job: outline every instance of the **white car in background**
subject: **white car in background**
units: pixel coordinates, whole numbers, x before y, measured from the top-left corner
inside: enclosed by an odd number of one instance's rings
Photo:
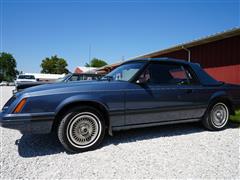
[[[2,81],[0,84],[0,86],[7,86],[8,84],[8,82],[6,81]]]
[[[16,80],[15,83],[16,84],[24,82],[37,82],[37,81],[34,75],[27,75],[21,74],[23,75],[19,75]]]

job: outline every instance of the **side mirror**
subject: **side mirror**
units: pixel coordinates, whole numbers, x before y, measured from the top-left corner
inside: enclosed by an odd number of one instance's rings
[[[136,83],[141,85],[142,84],[146,84],[147,82],[146,78],[141,78],[137,80]]]

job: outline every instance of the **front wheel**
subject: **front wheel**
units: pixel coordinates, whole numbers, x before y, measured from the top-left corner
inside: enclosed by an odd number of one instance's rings
[[[74,108],[67,112],[61,121],[58,128],[58,137],[61,143],[65,148],[67,150],[74,153],[87,151],[92,150],[98,147],[102,141],[104,137],[105,131],[105,125],[104,120],[99,112],[99,111],[94,108],[88,107],[81,107],[77,108]]]
[[[211,106],[210,106],[209,110],[205,116],[203,120],[203,124],[207,129],[212,130],[220,130],[224,129],[229,119],[229,110],[228,106],[224,103],[223,102],[219,102],[217,103],[216,103]]]

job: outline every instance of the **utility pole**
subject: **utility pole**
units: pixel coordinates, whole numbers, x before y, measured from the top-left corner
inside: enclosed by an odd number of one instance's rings
[[[89,64],[90,66],[91,56],[91,43],[89,46]]]

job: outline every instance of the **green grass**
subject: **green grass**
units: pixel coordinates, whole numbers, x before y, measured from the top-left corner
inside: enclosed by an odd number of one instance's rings
[[[236,111],[236,112],[235,116],[230,116],[230,120],[233,122],[240,123],[240,110]]]

